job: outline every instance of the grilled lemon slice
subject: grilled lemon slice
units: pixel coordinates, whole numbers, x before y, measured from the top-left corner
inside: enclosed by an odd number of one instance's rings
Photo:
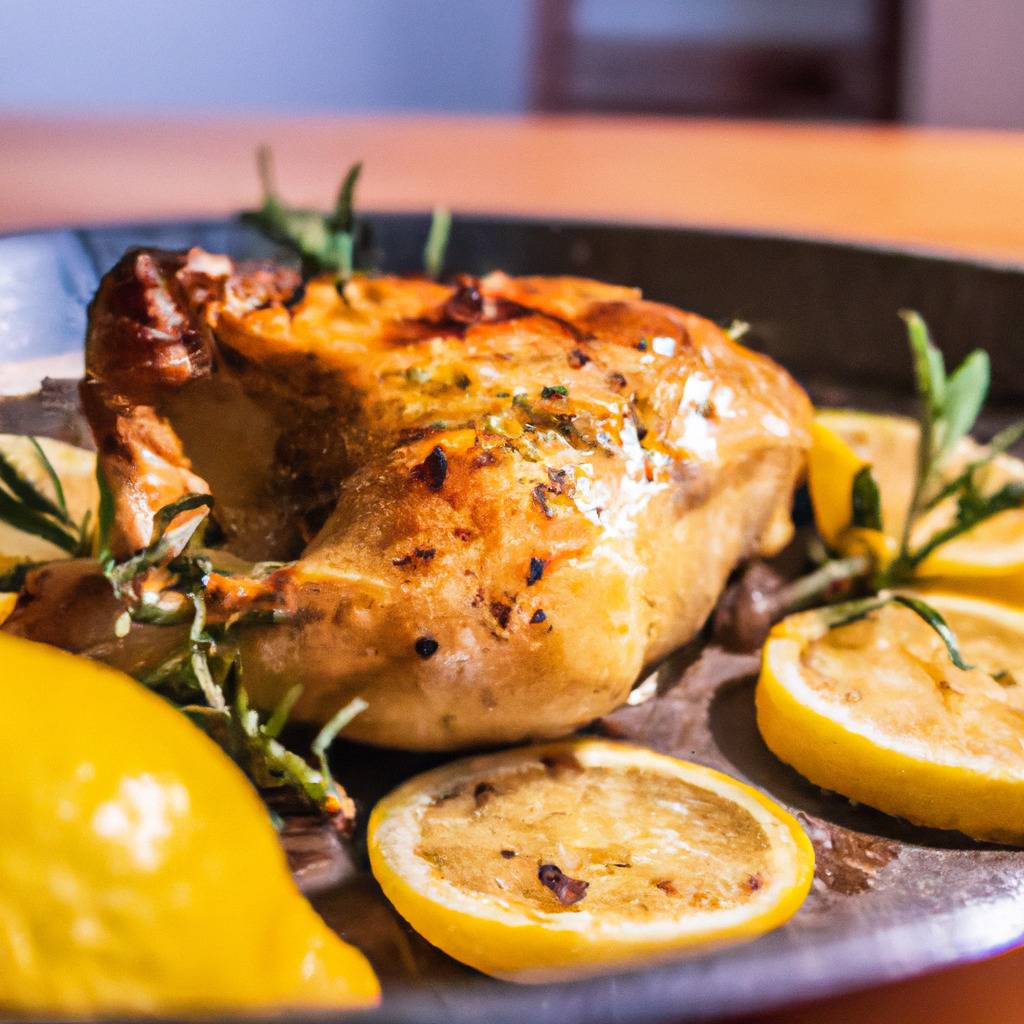
[[[395,908],[421,935],[453,957],[493,976],[528,982],[578,976],[700,944],[751,937],[785,922],[803,902],[814,874],[811,842],[790,814],[753,789],[711,769],[631,746],[587,738],[531,747],[457,761],[410,780],[376,806],[368,827],[372,870]]]
[[[1024,844],[1024,612],[1003,604],[955,594],[929,592],[925,596],[955,630],[965,657],[977,666],[967,672],[955,668],[942,641],[914,612],[891,604],[861,620],[830,630],[815,611],[793,615],[774,627],[765,648],[757,692],[757,723],[769,748],[813,783],[917,824],[960,831],[980,839]]]
[[[808,483],[819,532],[832,547],[849,553],[866,544],[883,563],[895,553],[911,498],[919,430],[916,423],[908,418],[843,410],[818,411],[809,458]],[[956,579],[955,587],[1010,600],[1024,600],[1024,509],[1011,509],[998,514],[937,549],[918,569],[921,577]],[[849,528],[851,516],[851,489],[856,473],[869,464],[880,490],[884,532]],[[1000,454],[977,473],[982,490],[990,493],[1008,481],[1024,479],[1024,461]],[[948,498],[918,520],[911,541],[917,545],[954,520],[956,499]],[[965,437],[944,465],[944,474],[949,479],[984,453],[984,447]]]

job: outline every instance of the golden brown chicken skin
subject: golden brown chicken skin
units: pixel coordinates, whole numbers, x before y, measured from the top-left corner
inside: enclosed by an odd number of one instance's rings
[[[356,277],[339,294],[331,280],[313,280],[302,292],[288,272],[236,266],[195,249],[188,254],[133,251],[107,276],[91,309],[83,399],[116,505],[115,555],[126,556],[150,541],[154,511],[183,492],[210,492],[224,548],[241,558],[288,563],[260,578],[214,573],[206,591],[211,615],[228,624],[241,653],[245,685],[256,704],[268,709],[297,681],[305,688],[294,715],[321,723],[355,695],[369,702],[345,734],[374,744],[417,749],[444,749],[564,734],[621,704],[644,667],[696,635],[732,570],[746,556],[776,551],[788,538],[791,494],[803,468],[811,409],[803,391],[774,362],[739,345],[707,319],[641,298],[636,290],[575,278],[464,277],[448,285],[400,277]],[[246,624],[245,610],[258,605],[279,611],[276,624]],[[15,612],[7,628],[31,633],[31,606]],[[136,664],[150,626],[135,626],[128,641]],[[101,656],[118,660],[108,634]]]

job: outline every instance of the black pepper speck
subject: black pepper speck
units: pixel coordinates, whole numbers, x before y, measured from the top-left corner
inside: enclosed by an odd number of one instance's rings
[[[546,560],[536,557],[531,557],[526,582],[527,586],[531,586],[537,583],[543,576],[546,564]]]
[[[435,492],[440,491],[444,484],[448,470],[448,461],[444,450],[440,445],[436,445],[415,472],[426,482],[430,490]]]
[[[432,637],[428,636],[424,636],[419,638],[415,641],[414,648],[417,654],[424,659],[428,659],[434,655],[439,648],[439,643]]]

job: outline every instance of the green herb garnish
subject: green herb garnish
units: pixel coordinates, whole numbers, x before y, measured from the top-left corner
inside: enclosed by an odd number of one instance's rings
[[[54,545],[71,557],[80,557],[92,551],[92,533],[89,514],[80,523],[76,523],[69,514],[63,490],[56,472],[36,438],[29,437],[35,453],[53,487],[54,498],[47,496],[5,455],[0,451],[0,521],[19,531],[38,537]]]
[[[269,238],[294,252],[299,257],[303,281],[319,274],[332,274],[340,287],[348,281],[360,263],[361,254],[358,249],[360,225],[354,211],[355,192],[362,167],[358,162],[351,166],[342,181],[332,211],[327,213],[287,205],[280,196],[274,174],[272,150],[267,146],[261,146],[257,152],[257,166],[263,194],[262,204],[258,210],[245,212],[240,216],[243,222],[254,227]]]
[[[914,486],[901,542],[901,552],[908,551],[911,529],[926,500],[926,495],[944,461],[962,437],[970,432],[982,408],[990,383],[990,368],[987,353],[981,350],[973,351],[954,372],[947,377],[942,352],[932,343],[927,326],[918,313],[904,310],[901,314],[906,323],[913,360],[919,403],[918,419],[920,428]]]
[[[939,613],[920,598],[891,593],[893,589],[913,583],[922,564],[936,550],[1000,512],[1024,506],[1024,481],[1012,481],[987,494],[978,482],[982,471],[992,460],[1024,438],[1024,423],[1015,424],[998,433],[984,454],[944,482],[942,469],[959,442],[971,432],[984,403],[990,383],[990,360],[983,350],[974,351],[948,376],[943,356],[931,339],[925,322],[916,312],[903,312],[913,361],[918,403],[919,436],[912,493],[896,557],[882,568],[867,553],[826,561],[811,574],[789,584],[783,592],[782,613],[826,603],[819,611],[830,627],[850,622],[887,603],[898,603],[917,613],[941,637],[955,666],[964,670],[970,667],[962,658],[954,633]],[[869,466],[856,473],[850,492],[852,526],[881,531],[883,527],[878,486]],[[952,521],[918,544],[913,543],[914,530],[922,515],[951,498],[957,502]],[[856,600],[828,606],[829,599],[848,596],[851,591],[869,594]]]
[[[751,325],[747,322],[735,318],[726,329],[725,327],[725,333],[734,341],[738,341],[750,331]]]
[[[428,277],[437,280],[443,272],[445,257],[449,240],[452,218],[449,210],[442,207],[434,207],[431,223],[423,254],[424,270]]]
[[[896,556],[885,569],[875,570],[872,588],[878,590],[906,585],[914,579],[919,567],[933,552],[997,513],[1024,506],[1024,482],[1013,481],[990,493],[984,493],[978,483],[981,469],[1024,437],[1024,423],[1013,424],[995,437],[983,456],[975,460],[950,479],[942,481],[942,468],[960,441],[971,431],[984,403],[990,380],[989,358],[983,350],[974,350],[952,374],[947,375],[942,354],[932,342],[926,324],[916,312],[903,312],[913,359],[918,397],[919,436],[912,493]],[[851,525],[880,531],[883,527],[878,486],[869,466],[856,473],[851,490]],[[914,528],[923,515],[948,498],[957,500],[953,521],[916,546],[913,542]],[[845,559],[845,563],[860,565],[864,560]]]
[[[340,291],[357,271],[373,270],[366,240],[366,226],[356,214],[355,195],[363,164],[357,161],[350,167],[340,185],[332,210],[328,213],[288,205],[281,197],[274,172],[272,150],[264,145],[257,150],[257,168],[262,190],[262,201],[259,209],[243,212],[241,220],[299,257],[303,283],[320,274],[332,275]],[[450,211],[438,206],[433,212],[430,228],[423,252],[424,272],[436,280],[442,274],[452,221]]]
[[[181,553],[203,523],[213,503],[211,495],[190,493],[159,509],[153,518],[152,539],[149,545],[140,552],[121,562],[108,558],[104,571],[119,599],[123,598],[130,583],[153,567],[164,564],[176,555]],[[171,523],[182,513],[203,508],[203,515],[197,515],[172,528]]]
[[[932,606],[921,599],[904,594],[895,594],[884,591],[878,594],[817,609],[816,615],[829,630],[854,623],[867,617],[888,604],[899,604],[911,610],[933,629],[943,642],[954,665],[961,670],[970,670],[973,666],[964,661],[956,636],[942,615]]]
[[[852,510],[852,526],[878,530],[882,530],[882,520],[880,492],[869,465],[865,466],[856,475],[853,482],[851,498]]]

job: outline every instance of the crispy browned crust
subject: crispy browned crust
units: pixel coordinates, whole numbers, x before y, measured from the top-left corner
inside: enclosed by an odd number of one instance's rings
[[[371,702],[350,733],[369,741],[409,747],[444,747],[562,733],[619,704],[642,667],[695,635],[739,559],[777,547],[788,537],[788,508],[808,442],[810,406],[802,390],[773,362],[740,346],[704,318],[642,299],[637,291],[574,278],[464,277],[448,285],[410,278],[356,278],[339,295],[330,281],[316,281],[290,302],[295,278],[269,268],[239,268],[195,249],[187,255],[133,251],[105,278],[91,310],[83,400],[116,502],[118,554],[147,543],[156,509],[187,491],[212,492],[227,547],[246,558],[294,558],[294,565],[272,581],[211,581],[213,613],[232,620],[251,600],[292,609],[289,624],[239,629],[248,687],[265,706],[297,680],[306,684],[298,715],[320,721],[357,693]]]

